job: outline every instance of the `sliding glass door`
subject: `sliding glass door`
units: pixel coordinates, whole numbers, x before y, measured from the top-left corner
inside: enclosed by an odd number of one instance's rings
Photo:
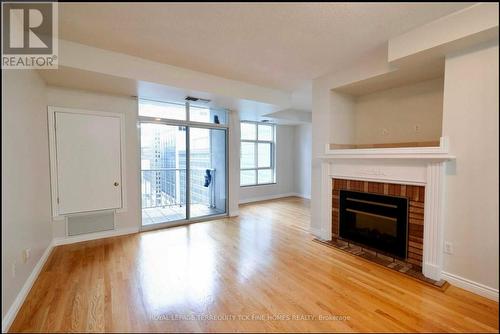
[[[141,139],[141,182],[142,204],[142,225],[144,226],[187,219],[186,193],[187,187],[186,158],[186,126],[180,126],[150,123],[140,123]]]
[[[165,107],[160,102],[152,106],[149,102],[144,116],[140,115],[139,121],[141,148],[141,182],[142,224],[143,228],[148,228],[185,223],[217,215],[223,215],[227,213],[227,129],[225,125],[220,125],[221,121],[225,122],[224,114],[218,110],[217,115],[207,108],[198,107],[193,109],[191,117],[198,121],[183,120],[181,104]],[[150,116],[163,115],[163,112],[176,119],[165,119]],[[209,120],[217,120],[220,123],[210,125]],[[199,120],[204,120],[208,124],[202,124]],[[185,110],[189,110],[188,104]],[[154,111],[155,115],[149,115]]]
[[[190,178],[189,201],[189,212],[190,218],[197,218],[217,214],[222,214],[226,212],[226,204],[227,198],[226,185],[226,130],[222,129],[199,128],[191,127],[189,130],[189,170]]]

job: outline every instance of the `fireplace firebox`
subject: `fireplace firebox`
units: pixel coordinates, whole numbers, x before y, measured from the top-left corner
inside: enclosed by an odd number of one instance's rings
[[[408,199],[403,197],[390,196],[354,191],[340,190],[339,203],[339,237],[343,239],[375,249],[401,259],[406,259],[407,255],[408,233]]]

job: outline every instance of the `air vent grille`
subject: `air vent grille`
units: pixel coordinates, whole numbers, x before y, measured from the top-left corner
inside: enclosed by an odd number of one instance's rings
[[[186,101],[195,102],[206,103],[208,103],[212,100],[200,98],[189,96],[188,95],[185,99]]]

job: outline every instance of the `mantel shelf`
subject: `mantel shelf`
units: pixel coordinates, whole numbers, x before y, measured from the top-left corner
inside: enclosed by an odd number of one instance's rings
[[[404,147],[382,148],[370,148],[348,149],[330,149],[329,145],[326,146],[325,154],[319,157],[321,160],[344,159],[401,159],[422,160],[441,161],[454,160],[455,156],[449,154],[448,143],[448,137],[440,137],[440,146],[424,147]]]
[[[454,160],[455,156],[447,154],[423,154],[419,153],[393,154],[389,154],[386,152],[380,152],[364,153],[358,152],[355,154],[331,154],[323,155],[319,157],[322,160],[349,159],[398,159],[421,160],[444,161],[450,160]]]

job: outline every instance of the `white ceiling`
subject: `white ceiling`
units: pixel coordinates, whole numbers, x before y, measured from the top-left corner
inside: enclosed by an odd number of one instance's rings
[[[412,28],[470,5],[469,3],[238,3],[80,3],[59,3],[60,38],[212,74],[223,77],[290,91],[303,87],[310,80],[340,68],[365,52]]]

